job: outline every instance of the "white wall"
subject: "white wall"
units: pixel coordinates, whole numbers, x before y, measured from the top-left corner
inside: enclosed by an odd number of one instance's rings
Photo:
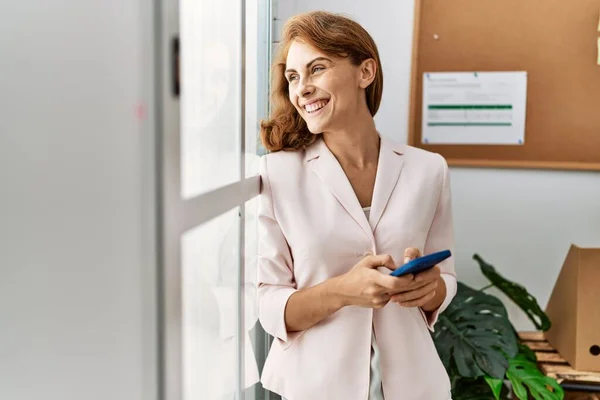
[[[460,280],[475,287],[485,286],[487,282],[472,259],[473,253],[477,253],[495,266],[501,274],[522,284],[545,306],[571,241],[582,246],[600,246],[600,173],[452,168],[453,203],[455,216],[457,270]],[[357,20],[371,33],[378,45],[384,69],[384,98],[376,119],[378,129],[384,134],[403,142],[407,141],[407,128],[413,25],[414,1],[375,0],[370,2],[355,0],[279,0],[277,6],[278,23],[274,29],[278,37],[285,20],[296,13],[319,9],[347,14]],[[511,318],[518,329],[534,328],[519,310],[507,303]]]
[[[143,122],[136,118],[137,103],[151,104],[152,55],[151,3],[139,1],[67,0],[1,2],[0,16],[0,398],[8,400],[151,400],[156,398],[156,347],[154,275],[153,177],[151,109]]]

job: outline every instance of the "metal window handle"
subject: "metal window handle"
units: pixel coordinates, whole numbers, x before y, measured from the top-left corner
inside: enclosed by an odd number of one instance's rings
[[[171,54],[172,76],[171,80],[172,92],[174,97],[179,98],[180,92],[180,79],[181,75],[180,72],[181,68],[180,55],[180,48],[179,37],[177,36],[172,39],[171,48]]]

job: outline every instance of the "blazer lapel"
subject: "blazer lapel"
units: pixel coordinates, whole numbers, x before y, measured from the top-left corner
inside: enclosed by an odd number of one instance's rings
[[[380,151],[375,184],[371,207],[369,222],[373,233],[374,232],[381,218],[399,178],[404,162],[404,145],[394,143],[380,135]]]
[[[367,235],[373,244],[375,243],[373,232],[348,179],[338,161],[328,148],[321,138],[313,145],[307,149],[306,158],[310,167],[328,188],[345,209],[359,225]]]

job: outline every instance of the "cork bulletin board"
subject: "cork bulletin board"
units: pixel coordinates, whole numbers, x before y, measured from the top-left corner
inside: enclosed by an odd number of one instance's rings
[[[408,141],[411,145],[442,154],[453,166],[596,170],[600,170],[600,68],[599,61],[600,0],[415,0],[415,19],[409,129]],[[429,72],[468,72],[473,71],[486,72],[527,71],[527,97],[524,145],[492,145],[422,144],[422,118],[423,74]]]

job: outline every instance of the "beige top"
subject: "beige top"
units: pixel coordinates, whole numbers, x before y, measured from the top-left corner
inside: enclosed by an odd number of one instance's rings
[[[453,241],[448,166],[440,155],[412,147],[394,143],[381,136],[377,176],[368,220],[337,160],[321,139],[304,151],[271,153],[261,158],[262,191],[259,197],[258,223],[261,234],[259,242],[257,284],[259,319],[265,331],[274,337],[260,377],[263,387],[291,400],[321,399],[334,400],[365,400],[369,397],[372,336],[373,326],[380,355],[380,372],[385,400],[448,400],[451,389],[450,380],[427,330],[433,330],[438,315],[452,299],[457,288],[453,257],[439,264],[448,290],[442,306],[434,313],[426,314],[418,307],[404,307],[393,302],[379,309],[360,307],[344,307],[313,328],[288,333],[285,322],[285,305],[293,294],[346,272],[368,252],[388,255],[397,260],[402,260],[405,247],[416,247],[426,254],[454,247]],[[344,384],[332,384],[340,376],[344,376]],[[308,359],[316,361],[307,368]]]
[[[377,345],[374,330],[372,331],[371,346],[370,373],[369,396],[367,400],[384,400],[382,388],[382,384],[380,368],[380,351]],[[370,207],[363,207],[363,210],[366,216],[367,220],[369,219]],[[284,397],[283,400],[287,400]]]
[[[380,352],[376,340],[374,330],[372,331],[371,348],[371,360],[369,394],[368,400],[384,400],[382,388],[382,384],[380,366]],[[364,207],[363,210],[368,221],[369,218],[370,210],[371,207]]]

